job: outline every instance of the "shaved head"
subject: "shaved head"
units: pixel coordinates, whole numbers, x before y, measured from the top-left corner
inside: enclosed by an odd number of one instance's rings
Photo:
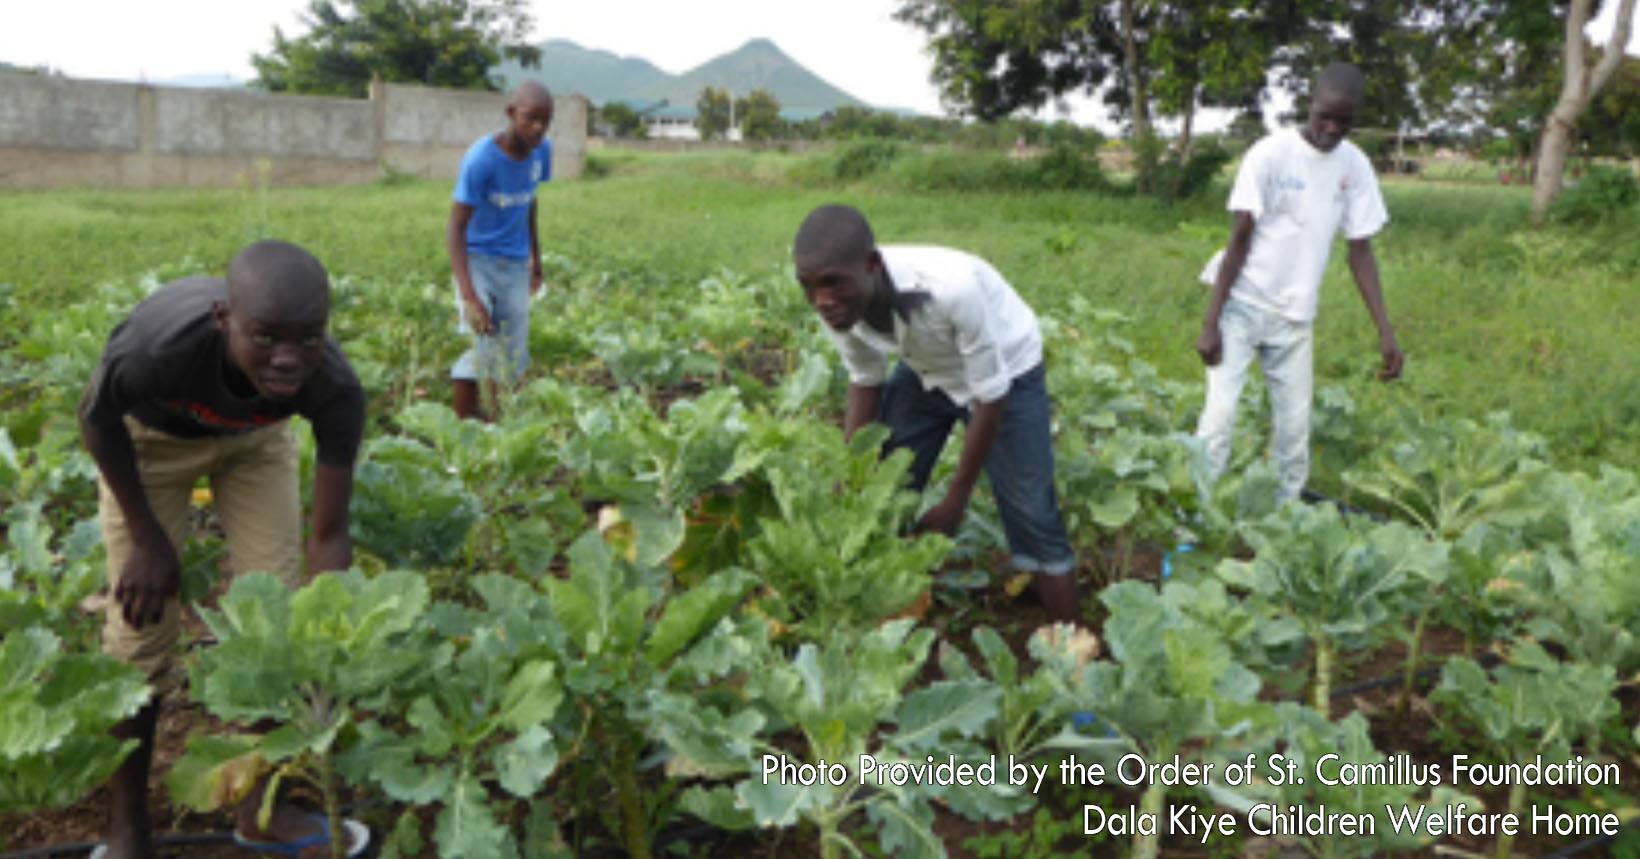
[[[805,219],[800,226],[795,239],[793,252],[794,258],[835,263],[855,263],[865,260],[875,248],[874,235],[864,215],[853,207],[841,204],[830,204],[815,209]]]
[[[320,367],[326,350],[330,285],[326,270],[313,255],[297,245],[281,241],[260,241],[245,248],[230,262],[227,278],[227,301],[216,303],[212,314],[224,337],[224,356],[229,367],[239,372],[225,376],[229,386],[241,386],[271,401],[287,401],[297,396],[308,378]]]
[[[270,240],[254,243],[241,250],[230,263],[227,276],[229,310],[282,319],[297,319],[317,315],[322,319],[328,316],[330,286],[327,272],[319,261],[305,249],[288,242]]]
[[[1340,97],[1359,107],[1365,100],[1365,80],[1363,74],[1355,65],[1344,62],[1335,62],[1324,68],[1316,77],[1312,94],[1312,101],[1320,101],[1328,97]]]
[[[543,106],[550,110],[553,106],[553,97],[550,91],[545,85],[533,80],[525,80],[514,89],[510,103],[511,106],[524,110],[534,107]]]

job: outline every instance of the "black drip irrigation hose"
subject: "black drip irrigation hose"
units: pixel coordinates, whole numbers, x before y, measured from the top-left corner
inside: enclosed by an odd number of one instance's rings
[[[1362,516],[1376,523],[1382,523],[1387,521],[1387,517],[1379,513],[1362,508],[1353,506],[1310,489],[1306,488],[1300,491],[1300,500],[1310,504],[1330,504],[1336,507],[1340,513],[1347,515]]]
[[[662,833],[656,840],[657,846],[668,846],[680,843],[692,847],[729,831],[703,821],[682,825]],[[87,856],[101,843],[95,841],[44,846],[0,854],[0,859],[46,859],[58,856]],[[233,842],[235,832],[231,829],[213,832],[172,834],[154,838],[153,847],[180,847]],[[618,859],[627,855],[623,847],[601,848],[586,855],[586,859]],[[360,809],[387,805],[383,800],[371,799],[342,809],[343,814],[350,814]],[[868,795],[874,792],[869,788],[862,792]],[[372,845],[372,855],[377,848]]]
[[[101,842],[94,841],[29,848],[13,852],[0,853],[0,859],[36,859],[64,855],[75,855],[88,856]],[[152,843],[155,848],[185,846],[234,842],[235,831],[231,829],[212,832],[196,833],[179,833],[155,837]],[[386,804],[382,799],[372,798],[362,802],[342,805],[340,811],[345,816],[356,811]]]
[[[64,855],[87,855],[98,846],[100,842],[84,842],[32,848],[0,854],[0,859],[34,859]],[[223,830],[217,832],[177,834],[162,836],[153,840],[154,847],[188,846],[195,845],[233,842],[233,830]]]
[[[1405,682],[1405,675],[1391,675],[1385,677],[1353,684],[1333,690],[1329,697],[1333,699],[1375,689],[1399,685]],[[1477,662],[1483,668],[1490,668],[1502,663],[1502,658],[1495,653],[1483,653]],[[1414,680],[1423,680],[1434,676],[1442,670],[1442,666],[1437,665],[1418,669],[1414,674]]]

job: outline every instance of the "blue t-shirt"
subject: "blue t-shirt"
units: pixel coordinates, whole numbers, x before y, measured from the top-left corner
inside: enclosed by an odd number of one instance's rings
[[[466,230],[466,239],[469,253],[520,259],[529,258],[528,214],[538,183],[550,180],[552,155],[550,140],[545,138],[522,162],[510,158],[489,135],[475,142],[463,156],[453,195],[454,201],[473,207],[474,211]]]

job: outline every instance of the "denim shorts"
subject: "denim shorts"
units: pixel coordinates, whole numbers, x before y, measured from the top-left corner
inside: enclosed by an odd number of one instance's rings
[[[528,363],[530,276],[527,260],[475,254],[469,256],[469,267],[475,293],[484,304],[495,327],[495,334],[476,334],[466,318],[466,310],[457,284],[456,297],[459,333],[476,336],[474,345],[458,359],[451,371],[452,379],[475,380],[479,377],[512,381],[521,376]]]
[[[1040,364],[1014,379],[1008,393],[1000,425],[984,467],[994,495],[1015,569],[1053,575],[1069,573],[1076,564],[1058,504],[1054,481],[1054,455],[1044,368]],[[884,453],[903,447],[912,450],[911,487],[919,492],[926,484],[956,421],[968,422],[970,409],[956,405],[942,390],[925,388],[920,377],[901,362],[884,385],[877,419],[891,429]]]

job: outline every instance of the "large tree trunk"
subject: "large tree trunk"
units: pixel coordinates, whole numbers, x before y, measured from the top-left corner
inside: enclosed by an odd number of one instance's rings
[[[1567,15],[1563,52],[1564,78],[1561,94],[1546,123],[1540,140],[1532,203],[1533,217],[1541,219],[1560,192],[1573,130],[1579,117],[1622,60],[1631,32],[1636,0],[1621,0],[1616,15],[1612,37],[1604,49],[1597,65],[1591,69],[1586,60],[1586,41],[1583,31],[1591,13],[1592,0],[1572,0]]]

